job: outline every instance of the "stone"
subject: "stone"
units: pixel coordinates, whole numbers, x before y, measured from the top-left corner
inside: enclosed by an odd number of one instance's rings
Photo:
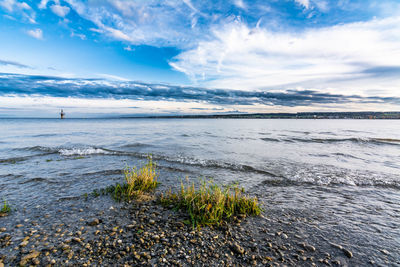
[[[341,250],[344,248],[340,245],[333,243],[331,243],[332,246]]]
[[[345,255],[349,258],[352,258],[353,256],[352,252],[349,250],[343,248],[342,250]]]
[[[316,250],[314,246],[304,243],[302,243],[302,247],[308,251],[313,252]]]
[[[100,220],[96,218],[92,220],[87,223],[89,226],[95,226],[99,224],[100,224]]]
[[[244,248],[240,246],[240,245],[235,242],[231,245],[231,247],[232,251],[238,254],[243,254],[245,252]]]
[[[389,255],[390,254],[387,250],[383,249],[379,251],[386,255]]]
[[[33,251],[27,255],[23,256],[20,262],[20,265],[26,265],[29,260],[37,258],[40,254],[40,252],[36,251]]]

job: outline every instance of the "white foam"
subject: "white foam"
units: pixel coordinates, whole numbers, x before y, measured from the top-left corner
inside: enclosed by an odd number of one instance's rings
[[[98,148],[89,147],[87,148],[79,148],[61,149],[60,148],[59,153],[64,156],[80,155],[81,156],[85,155],[100,154],[111,154],[111,152]]]

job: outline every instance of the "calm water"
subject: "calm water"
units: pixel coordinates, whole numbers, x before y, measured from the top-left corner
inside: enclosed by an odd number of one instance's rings
[[[400,133],[400,121],[378,120],[288,120],[140,119],[68,119],[64,120],[38,119],[0,119],[0,198],[4,197],[17,209],[29,209],[43,205],[58,207],[59,203],[114,183],[123,179],[121,171],[126,165],[138,165],[150,152],[159,165],[160,175],[159,180],[164,187],[174,186],[183,178],[213,177],[218,183],[238,182],[250,192],[259,196],[266,206],[266,213],[281,209],[289,209],[309,217],[318,227],[320,232],[334,236],[338,242],[346,242],[351,248],[384,264],[385,256],[391,263],[400,257]],[[387,249],[391,255],[378,254],[380,249]]]

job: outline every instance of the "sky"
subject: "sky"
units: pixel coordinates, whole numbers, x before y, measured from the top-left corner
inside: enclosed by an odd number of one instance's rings
[[[57,117],[60,109],[64,109],[68,117],[83,117],[237,113],[334,111],[400,111],[400,0],[213,0],[166,0],[162,1],[150,0],[0,0],[0,117]]]

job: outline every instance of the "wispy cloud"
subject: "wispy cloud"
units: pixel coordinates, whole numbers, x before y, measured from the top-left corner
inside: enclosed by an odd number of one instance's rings
[[[249,27],[242,21],[216,27],[210,40],[200,42],[195,48],[183,52],[177,56],[170,63],[176,70],[186,73],[199,85],[217,88],[229,88],[245,90],[266,89],[310,88],[326,92],[332,89],[341,94],[357,94],[366,95],[369,89],[380,89],[388,94],[400,95],[397,86],[400,82],[400,76],[393,76],[389,79],[384,73],[400,67],[400,17],[389,18],[306,30],[300,33],[286,32],[275,32],[260,28]],[[372,75],[371,69],[380,70],[380,75]]]
[[[36,14],[34,10],[25,2],[21,2],[14,0],[3,0],[1,1],[0,2],[0,6],[9,12],[21,15],[24,19],[25,20],[29,22],[29,23],[36,24]]]
[[[19,62],[4,60],[0,59],[0,65],[5,65],[14,66],[20,68],[32,68],[24,64],[19,63]]]
[[[29,30],[28,29],[27,34],[34,38],[41,40],[43,39],[43,31],[39,28],[35,29]]]

